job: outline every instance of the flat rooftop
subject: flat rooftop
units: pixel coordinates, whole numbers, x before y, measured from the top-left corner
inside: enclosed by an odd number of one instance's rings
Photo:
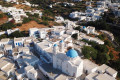
[[[67,80],[68,78],[68,77],[62,74],[58,76],[55,80]]]
[[[0,72],[0,80],[7,80],[7,76],[5,76],[5,73],[1,71]]]
[[[98,65],[87,59],[82,60],[85,62],[83,62],[85,66],[83,67],[89,67],[89,69],[93,69],[97,67],[98,67]]]
[[[12,47],[12,45],[5,45],[5,47],[3,48],[7,49],[11,49]]]
[[[1,69],[6,72],[7,72],[13,69],[14,68],[14,64],[10,63],[9,65],[4,68]]]
[[[1,39],[1,42],[7,42],[11,39],[8,38],[4,38],[6,39]]]
[[[38,46],[42,49],[44,50],[50,48],[50,45],[52,45],[49,41],[45,40],[42,42],[38,43]]]
[[[91,73],[85,77],[90,80],[94,80],[94,78],[99,74],[97,73]]]
[[[23,39],[23,37],[19,38],[14,38],[14,41],[22,41]]]
[[[102,71],[105,72],[105,70],[110,66],[108,66],[105,64],[102,65],[98,67],[98,71]]]
[[[117,80],[115,79],[114,79],[110,76],[108,76],[104,74],[100,74],[94,79],[99,80]]]
[[[6,65],[10,63],[8,62],[3,60],[0,65],[0,69],[4,67]]]
[[[27,54],[23,56],[23,61],[28,64],[29,64],[35,61],[39,60],[36,56],[29,54]]]
[[[106,72],[110,74],[111,75],[115,75],[113,74],[117,73],[117,71],[110,67],[106,69]]]
[[[34,67],[29,65],[30,66],[26,66],[25,69],[27,71],[34,69]]]

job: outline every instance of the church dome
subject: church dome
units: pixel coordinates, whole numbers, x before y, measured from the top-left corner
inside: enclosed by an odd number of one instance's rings
[[[78,56],[78,54],[76,50],[72,49],[71,49],[67,51],[66,55],[71,58],[74,58]]]
[[[83,29],[87,28],[85,27],[87,26],[83,26]]]
[[[57,47],[57,44],[54,44],[54,47]]]
[[[63,40],[61,40],[60,43],[63,43]]]

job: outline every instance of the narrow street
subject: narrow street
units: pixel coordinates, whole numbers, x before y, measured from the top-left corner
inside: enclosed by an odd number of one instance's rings
[[[39,69],[37,70],[38,74],[38,78],[42,80],[48,80],[40,70]]]

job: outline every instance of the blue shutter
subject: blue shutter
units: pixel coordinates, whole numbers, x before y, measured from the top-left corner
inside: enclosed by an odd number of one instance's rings
[[[20,46],[19,42],[18,45],[19,46]]]
[[[20,42],[21,47],[22,45],[22,43]]]

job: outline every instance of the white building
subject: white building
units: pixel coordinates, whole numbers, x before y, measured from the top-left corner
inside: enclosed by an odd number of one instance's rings
[[[15,47],[20,46],[22,47],[23,46],[24,38],[14,38],[14,45]]]
[[[47,31],[44,29],[40,29],[38,30],[39,36],[40,38],[45,39],[47,34]]]
[[[23,53],[24,54],[29,54],[30,52],[29,48],[27,47],[20,47],[19,46],[18,51]]]
[[[56,43],[53,48],[53,55],[54,53],[53,58],[53,67],[60,70],[70,76],[77,77],[81,76],[83,72],[83,62],[80,58],[79,56],[78,58],[78,53],[73,49],[68,50],[66,54],[64,52],[64,45],[63,41],[60,41],[60,48],[59,46],[60,50],[58,51]]]
[[[69,80],[68,77],[62,74],[58,76],[55,80]]]
[[[87,34],[94,34],[95,32],[95,27],[88,26],[87,29]]]
[[[5,0],[3,1],[10,2],[17,2],[19,0]]]
[[[105,73],[105,74],[92,73],[88,75],[85,77],[85,80],[117,80],[113,77],[112,77]]]
[[[106,69],[110,66],[108,66],[104,64],[100,66],[99,66],[97,70],[97,72],[103,74],[101,73],[105,73]]]
[[[15,23],[22,23],[22,21],[24,17],[28,17],[24,11],[23,9],[18,9],[15,7],[1,7],[1,9],[0,10],[4,13],[8,13],[8,15],[12,15],[12,16],[15,21]],[[12,1],[13,0],[11,0],[11,1]]]
[[[29,35],[30,37],[33,36],[35,37],[38,32],[38,28],[30,28],[29,31]]]
[[[40,18],[41,18],[43,14],[42,13],[40,10],[34,10],[29,12],[34,15],[34,14],[38,14]]]
[[[77,11],[75,12],[70,13],[69,17],[72,18],[78,18],[79,14],[81,14],[81,13]]]
[[[0,59],[0,64],[1,62],[0,69],[1,71],[5,72],[7,76],[9,76],[11,71],[14,69],[14,65],[11,61],[10,59],[3,57],[1,58]]]
[[[3,31],[1,33],[0,31],[0,36],[6,33],[7,32]]]
[[[64,23],[66,24],[65,28],[68,29],[72,29],[77,26],[76,23],[76,22],[68,20],[65,20]]]
[[[12,54],[12,45],[5,45],[4,47],[4,51],[9,54]]]
[[[72,0],[75,2],[79,2],[83,0],[81,0]]]
[[[115,78],[116,78],[117,74],[117,71],[113,69],[110,67],[106,69],[106,73]]]
[[[64,34],[65,30],[59,29],[52,31],[52,34],[60,36]]]
[[[87,74],[93,73],[96,72],[96,71],[98,67],[98,65],[94,63],[87,59],[85,59],[84,62],[83,66],[84,64],[84,72]]]
[[[50,29],[48,28],[49,29],[45,28],[39,28],[41,29],[37,28],[30,28],[29,31],[29,36],[32,37],[37,37],[38,39],[38,37],[42,39],[45,39],[47,35],[48,32],[46,31]]]
[[[64,22],[64,18],[60,16],[55,16],[55,22],[59,23],[63,23]]]
[[[10,44],[10,39],[8,38],[4,38],[6,39],[1,39],[0,44],[0,46],[3,46],[7,44]]]
[[[11,30],[13,29],[9,29],[5,32],[9,35],[14,32],[17,31],[19,31],[19,28],[14,28],[16,29]]]
[[[27,75],[28,79],[37,80],[37,76],[38,74],[36,70],[35,71],[34,67],[29,65],[30,66],[25,67],[25,74]]]

